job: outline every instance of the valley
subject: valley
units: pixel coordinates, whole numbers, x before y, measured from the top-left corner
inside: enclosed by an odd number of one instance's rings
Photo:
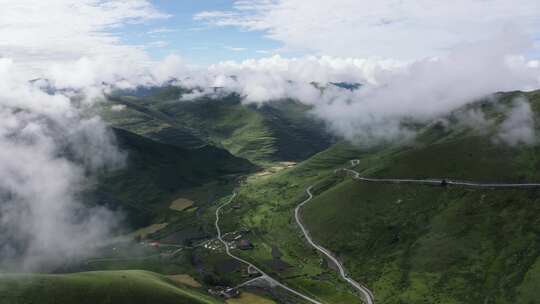
[[[112,127],[120,147],[129,155],[126,168],[102,175],[93,188],[84,194],[89,203],[107,205],[127,214],[126,225],[137,231],[102,249],[83,263],[72,261],[55,271],[59,273],[92,273],[143,270],[152,276],[179,277],[187,276],[197,284],[178,279],[169,287],[189,290],[188,294],[201,294],[201,298],[185,303],[216,303],[224,301],[219,288],[225,287],[280,303],[387,303],[416,302],[427,298],[438,303],[476,303],[480,300],[509,302],[529,297],[536,278],[534,267],[539,251],[535,244],[535,212],[540,177],[537,173],[536,146],[511,147],[493,142],[488,135],[459,125],[442,130],[436,123],[419,128],[417,141],[366,147],[344,141],[328,142],[315,150],[308,144],[302,158],[283,150],[294,139],[280,136],[277,130],[261,151],[253,140],[266,137],[257,132],[252,139],[243,142],[245,128],[253,132],[252,120],[238,121],[245,115],[260,115],[259,123],[268,119],[288,121],[290,115],[306,115],[304,107],[283,117],[274,111],[259,111],[234,102],[212,114],[212,121],[222,121],[217,129],[231,128],[227,135],[215,133],[210,126],[190,123],[183,112],[198,113],[195,107],[223,107],[218,101],[191,101],[176,115],[165,105],[179,106],[151,95],[139,100],[122,101],[129,97],[116,97],[111,100],[126,106],[120,113],[107,112],[110,105],[104,103],[104,116]],[[315,123],[313,131],[301,131],[304,142],[316,141],[320,126]],[[535,112],[540,105],[539,92],[526,93]],[[477,105],[492,116],[505,115],[484,106],[481,101]],[[484,272],[491,267],[506,275],[495,278]],[[55,285],[56,277],[35,277]],[[497,240],[505,242],[505,251],[499,252]],[[508,239],[520,230],[517,240]],[[137,284],[155,284],[146,279]],[[228,136],[240,136],[233,143]],[[138,115],[144,118],[127,122]]]
[[[0,19],[0,304],[540,304],[540,27],[540,0],[397,1],[393,0],[174,0],[2,0]]]

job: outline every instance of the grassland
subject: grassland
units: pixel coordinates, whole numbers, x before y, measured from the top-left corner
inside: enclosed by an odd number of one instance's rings
[[[194,278],[189,275],[185,274],[175,274],[177,275],[172,275],[168,276],[168,278],[175,282],[192,287],[197,288],[198,288],[202,287],[201,283],[200,283],[194,279]]]
[[[192,207],[194,204],[194,202],[188,199],[184,198],[179,198],[175,200],[174,200],[169,207],[169,209],[177,211],[183,211],[187,209]]]
[[[168,223],[158,223],[150,225],[149,226],[138,229],[132,233],[130,235],[139,237],[143,239],[150,235],[155,233],[167,227]]]
[[[316,240],[337,254],[356,280],[364,283],[372,289],[378,303],[538,303],[534,286],[539,286],[540,244],[540,192],[536,190],[482,190],[404,185],[367,184],[335,175],[333,169],[349,165],[349,159],[361,159],[356,169],[366,176],[383,177],[441,177],[499,182],[540,181],[540,148],[536,146],[510,146],[494,142],[491,131],[480,134],[471,129],[455,127],[444,130],[432,125],[421,130],[417,141],[363,150],[343,143],[322,152],[292,168],[262,179],[250,179],[240,188],[238,200],[243,207],[239,210],[229,210],[231,221],[223,223],[233,230],[241,226],[250,228],[256,249],[247,256],[262,264],[272,258],[271,248],[276,245],[284,255],[282,259],[295,267],[278,275],[291,285],[329,303],[354,303],[346,297],[349,291],[333,274],[311,249],[304,244],[292,219],[292,210],[305,196],[305,188],[314,183],[316,196],[304,210],[304,219]],[[527,95],[536,114],[540,118],[540,93],[534,92]],[[504,117],[501,107],[480,104],[489,116]],[[503,105],[519,93],[500,95]]]
[[[237,284],[246,280],[246,269],[225,256],[220,248],[210,249],[191,246],[200,241],[214,237],[214,212],[217,204],[232,192],[237,176],[254,171],[252,165],[220,148],[195,144],[183,149],[180,129],[202,140],[229,149],[234,154],[266,166],[266,172],[246,178],[239,188],[235,204],[223,209],[222,226],[224,232],[239,232],[256,246],[253,250],[235,252],[286,284],[324,303],[360,303],[359,297],[336,274],[330,265],[306,244],[293,219],[293,208],[305,198],[305,188],[314,184],[315,197],[304,209],[304,220],[314,239],[338,255],[352,276],[372,289],[377,303],[526,303],[538,303],[537,288],[540,283],[540,191],[534,189],[500,190],[432,187],[411,185],[367,184],[336,175],[334,169],[350,165],[351,158],[361,160],[355,169],[365,176],[382,177],[442,177],[494,182],[540,181],[540,146],[509,146],[493,141],[495,129],[479,132],[466,126],[454,125],[451,116],[446,126],[435,124],[417,126],[419,135],[415,141],[362,148],[342,141],[294,166],[281,166],[275,161],[303,159],[329,144],[324,138],[319,145],[310,145],[315,128],[303,128],[311,120],[297,119],[297,115],[305,115],[307,109],[279,110],[277,106],[258,108],[241,105],[235,95],[221,101],[201,100],[199,104],[166,99],[182,93],[169,90],[162,95],[129,100],[126,108],[143,116],[140,121],[122,121],[124,114],[111,113],[122,127],[116,131],[121,146],[131,152],[130,164],[126,170],[104,177],[98,192],[103,200],[133,210],[138,224],[165,223],[169,225],[147,233],[146,237],[189,247],[176,256],[167,258],[130,259],[89,263],[83,270],[147,269],[166,275],[187,274],[204,286]],[[12,299],[34,301],[43,290],[34,286],[45,286],[80,275],[43,276],[45,283],[27,284],[15,276],[0,282]],[[175,286],[172,279],[144,272],[144,282],[124,284],[139,288],[145,298],[144,284],[156,285],[169,297],[193,289]],[[99,289],[100,280],[122,291],[121,279],[106,271],[103,277],[95,280],[85,276],[79,281]],[[500,122],[505,116],[505,107],[483,102],[473,105],[495,120]],[[197,212],[169,210],[170,202],[180,197],[194,202]],[[540,92],[528,93],[533,110],[540,117]],[[85,294],[76,283],[67,282],[67,295]],[[500,94],[499,104],[505,105],[521,93]],[[167,137],[157,131],[167,129],[177,135]],[[287,102],[279,107],[300,107],[293,102]],[[98,293],[90,295],[100,300],[108,296]],[[295,140],[306,149],[291,145]],[[62,289],[52,284],[51,292]],[[145,254],[154,255],[148,248]],[[118,296],[129,296],[119,291]]]
[[[205,295],[198,290],[178,285],[166,278],[157,274],[144,271],[102,271],[98,272],[79,273],[62,275],[20,274],[0,274],[0,304],[28,304],[33,303],[46,304],[50,303],[75,304],[120,304],[124,303],[135,304],[163,303],[186,304],[206,304],[223,303],[218,300]]]
[[[115,129],[115,134],[120,148],[127,153],[128,157],[126,166],[120,170],[104,173],[88,194],[88,202],[106,205],[113,209],[118,208],[125,212],[130,225],[134,227],[143,227],[158,221],[158,218],[169,210],[170,202],[179,197],[182,192],[214,183],[223,184],[232,183],[237,176],[254,170],[255,166],[246,160],[235,157],[225,150],[210,146],[188,149],[169,144],[164,144],[148,138],[120,129]]]
[[[127,107],[121,111],[112,111],[110,106],[103,108],[102,114],[108,122],[115,126],[155,140],[170,144],[197,146],[203,142],[222,147],[235,155],[263,165],[277,161],[295,161],[302,160],[328,147],[332,141],[323,124],[309,115],[310,107],[291,100],[278,101],[260,106],[242,104],[239,96],[234,93],[219,99],[201,98],[193,102],[179,101],[182,92],[178,91],[174,94],[162,94],[169,89],[169,86],[140,96],[126,96],[131,93],[126,91],[124,96],[110,97],[112,104],[121,104]]]
[[[272,301],[252,293],[245,292],[241,293],[240,298],[230,299],[225,302],[228,304],[276,304],[276,302]]]
[[[358,298],[348,286],[340,281],[332,270],[326,267],[326,262],[319,257],[303,240],[292,218],[292,211],[294,207],[303,197],[304,189],[311,184],[327,177],[333,175],[333,168],[347,162],[351,158],[359,153],[357,149],[347,144],[339,144],[327,151],[316,155],[309,160],[301,163],[294,167],[277,172],[265,178],[251,178],[240,187],[237,202],[241,205],[240,209],[224,208],[223,213],[223,231],[235,231],[247,228],[251,232],[245,235],[255,244],[255,249],[248,252],[237,252],[246,258],[251,260],[270,274],[280,279],[283,283],[325,303],[361,303]],[[272,253],[274,247],[281,252],[280,260],[291,266],[285,269],[274,269],[275,259]],[[334,182],[329,179],[328,183]]]

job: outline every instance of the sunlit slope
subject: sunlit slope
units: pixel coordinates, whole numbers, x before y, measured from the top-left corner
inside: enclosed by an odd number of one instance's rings
[[[540,189],[518,189],[496,190],[365,183],[334,174],[334,168],[349,167],[351,158],[361,160],[355,169],[365,176],[396,178],[450,178],[492,182],[540,182],[540,149],[538,145],[509,145],[495,142],[497,126],[507,116],[505,104],[522,93],[499,94],[499,102],[480,102],[474,105],[498,122],[492,128],[481,132],[465,126],[456,125],[443,129],[436,123],[418,127],[419,133],[417,140],[397,145],[391,144],[361,148],[341,142],[290,169],[267,178],[251,180],[240,189],[239,200],[249,205],[243,211],[241,224],[250,227],[258,232],[259,247],[267,248],[276,244],[297,270],[316,267],[316,256],[303,241],[292,218],[293,209],[305,196],[305,188],[315,183],[315,198],[304,209],[304,220],[314,239],[338,255],[353,277],[373,289],[377,303],[538,303],[536,290],[540,283]],[[540,93],[533,92],[525,94],[531,102],[535,121],[539,118]],[[303,282],[291,281],[301,287],[314,285],[306,278]],[[323,266],[322,273],[334,273]],[[319,274],[310,279],[319,282]]]
[[[177,285],[164,277],[154,273],[143,271],[101,271],[60,275],[30,274],[0,274],[0,304],[28,304],[32,303],[47,304],[57,303],[68,304],[148,304],[152,303],[168,304],[204,304],[223,303],[195,289]]]
[[[344,180],[316,197],[305,210],[305,219],[313,234],[325,246],[330,248],[345,262],[354,277],[372,288],[381,303],[538,303],[536,288],[540,283],[540,189],[521,189],[495,190],[364,183],[346,178]],[[439,138],[436,143],[413,145],[404,149],[391,149],[362,158],[356,170],[368,176],[387,177],[442,177],[492,182],[540,182],[540,149],[536,146],[494,144],[490,138],[481,135],[459,137],[449,134],[447,138]],[[538,94],[528,94],[534,108],[538,109]]]
[[[170,86],[155,90],[152,94],[137,97],[124,95],[109,98],[114,103],[125,105],[122,111],[112,111],[110,107],[104,110],[105,119],[115,126],[167,143],[187,146],[196,146],[201,141],[221,146],[237,156],[261,163],[276,161],[297,161],[302,160],[328,147],[333,142],[323,123],[312,117],[309,112],[310,108],[298,102],[287,100],[273,102],[262,105],[243,105],[238,95],[232,94],[213,99],[203,97],[192,101],[180,101],[181,91],[169,95]]]
[[[275,160],[302,160],[328,147],[331,141],[330,137],[326,132],[322,123],[309,116],[309,107],[290,100],[275,102],[259,106],[253,105],[244,105],[240,103],[238,96],[232,95],[220,100],[202,100],[164,105],[159,107],[165,112],[175,117],[180,121],[187,122],[196,129],[203,130],[212,141],[220,143],[234,154],[254,161]]]
[[[196,130],[186,128],[185,126],[178,124],[171,118],[158,111],[152,109],[152,105],[157,101],[143,99],[144,97],[137,98],[133,97],[109,97],[109,103],[101,107],[100,115],[104,118],[104,120],[116,128],[123,129],[162,143],[174,145],[184,148],[196,148],[205,145],[205,141],[198,136]]]

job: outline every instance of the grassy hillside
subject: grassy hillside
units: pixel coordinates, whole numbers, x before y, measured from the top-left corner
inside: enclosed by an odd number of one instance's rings
[[[201,98],[194,101],[179,101],[182,91],[174,90],[170,87],[164,87],[146,95],[138,97],[124,95],[109,98],[113,103],[122,104],[126,108],[114,111],[106,106],[103,112],[106,120],[118,127],[167,143],[188,146],[197,146],[202,141],[224,147],[233,154],[259,163],[278,161],[302,160],[328,147],[332,141],[323,124],[309,115],[309,107],[290,100],[278,101],[260,106],[242,104],[238,95],[232,94],[217,99]]]
[[[304,208],[304,220],[316,240],[337,254],[353,277],[373,290],[378,303],[537,303],[536,288],[540,281],[540,189],[513,189],[499,190],[409,185],[368,184],[335,174],[335,169],[350,165],[351,158],[361,160],[355,169],[365,176],[380,177],[450,178],[492,182],[540,181],[540,145],[507,145],[496,140],[500,124],[507,118],[512,100],[523,93],[515,92],[498,95],[497,101],[481,101],[458,110],[437,122],[415,126],[418,132],[417,140],[366,148],[342,142],[334,145],[291,168],[266,175],[251,176],[239,187],[236,202],[223,210],[222,226],[224,233],[239,231],[255,245],[254,250],[237,252],[286,284],[324,303],[360,303],[359,297],[304,240],[293,218],[294,207],[306,197],[304,189],[313,184],[316,197]],[[99,190],[103,198],[119,200],[119,204],[135,210],[143,222],[170,223],[152,238],[188,244],[195,240],[213,235],[216,204],[212,203],[230,191],[232,176],[248,172],[252,167],[249,162],[234,157],[221,148],[196,144],[183,146],[184,139],[172,140],[136,128],[148,125],[126,123],[116,132],[121,146],[130,152],[130,167],[107,177]],[[203,142],[214,142],[239,155],[263,164],[291,156],[288,149],[310,154],[291,144],[297,135],[309,141],[317,137],[304,133],[309,127],[301,127],[305,110],[286,110],[300,106],[291,102],[259,108],[242,106],[234,95],[228,99],[188,102],[168,101],[160,98],[130,99],[136,106],[124,103],[129,111],[141,113],[176,130],[198,130],[186,132]],[[178,260],[187,261],[181,266],[197,268],[196,278],[208,284],[223,282],[232,285],[242,282],[246,269],[227,258],[220,249],[197,247],[185,252]],[[471,110],[478,111],[496,123],[480,130],[459,120]],[[179,198],[194,200],[198,211],[172,211],[168,205]],[[540,92],[526,93],[537,121],[540,117]],[[153,269],[166,273],[166,262],[159,262]],[[220,190],[207,184],[217,178]],[[294,120],[291,126],[283,123]]]
[[[493,141],[497,127],[479,132],[469,127],[450,124],[443,128],[434,124],[419,128],[420,136],[416,141],[364,150],[344,143],[336,145],[293,168],[266,178],[252,179],[241,187],[238,199],[242,206],[242,210],[229,210],[235,220],[226,222],[229,231],[244,226],[252,228],[256,250],[248,256],[262,264],[272,258],[272,247],[279,247],[285,261],[294,266],[286,272],[276,273],[290,284],[329,303],[353,303],[347,297],[349,290],[304,242],[292,217],[293,208],[305,197],[305,187],[315,183],[316,198],[305,208],[304,219],[314,238],[339,256],[354,278],[370,287],[374,292],[378,303],[538,303],[535,288],[540,282],[540,189],[502,190],[431,187],[411,185],[369,184],[334,175],[333,169],[349,165],[349,159],[361,159],[356,169],[365,176],[388,177],[442,177],[483,181],[540,181],[540,147],[520,145],[510,146]],[[505,105],[521,93],[499,94],[499,102],[480,102],[474,105],[499,123],[507,115]],[[540,93],[527,93],[537,121],[540,116]],[[331,287],[322,289],[326,281]]]
[[[114,129],[120,149],[126,152],[128,157],[126,166],[122,169],[114,172],[110,172],[100,177],[94,191],[91,192],[91,200],[114,207],[120,207],[129,212],[128,219],[137,226],[147,225],[162,210],[168,210],[170,203],[176,199],[178,194],[190,189],[202,186],[210,182],[216,182],[224,184],[231,182],[240,174],[244,174],[255,168],[249,161],[235,157],[225,150],[207,145],[198,148],[186,149],[173,145],[160,143],[142,136],[120,129]]]
[[[67,304],[143,304],[166,303],[177,304],[203,304],[224,303],[201,293],[196,289],[176,284],[172,281],[164,277],[154,273],[143,271],[101,271],[97,272],[91,272],[60,275],[30,274],[0,274],[0,304],[29,304],[33,303],[48,304],[58,303]]]
[[[181,124],[177,124],[174,119],[152,109],[152,105],[157,102],[153,99],[143,99],[151,97],[142,97],[138,98],[132,97],[109,97],[111,105],[108,103],[101,108],[100,114],[108,123],[117,128],[126,130],[162,143],[174,145],[184,148],[195,148],[206,145],[206,142],[200,138],[195,130],[187,128]]]

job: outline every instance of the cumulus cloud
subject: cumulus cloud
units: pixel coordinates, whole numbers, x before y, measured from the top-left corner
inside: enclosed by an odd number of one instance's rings
[[[105,1],[97,0],[55,0],[49,1],[19,0],[17,1],[2,1],[2,9],[0,15],[0,57],[10,58],[21,64],[29,71],[38,74],[45,69],[52,63],[76,61],[83,57],[99,57],[106,58],[110,61],[130,58],[137,61],[144,62],[149,60],[146,54],[142,48],[121,43],[119,36],[112,31],[121,29],[125,25],[158,18],[166,18],[166,15],[158,11],[147,0],[135,0],[131,1],[109,0]]]
[[[383,0],[378,1],[360,0],[236,0],[233,9],[225,11],[205,11],[195,15],[193,19],[216,26],[226,26],[255,31],[262,31],[270,38],[282,42],[286,49],[301,50],[342,57],[367,57],[376,56],[408,60],[443,54],[458,44],[480,40],[487,36],[492,36],[510,24],[526,29],[528,34],[534,37],[540,37],[540,3],[535,0],[521,0],[513,1],[497,0],[483,1],[459,0],[448,2],[433,0],[407,0],[403,1]]]

